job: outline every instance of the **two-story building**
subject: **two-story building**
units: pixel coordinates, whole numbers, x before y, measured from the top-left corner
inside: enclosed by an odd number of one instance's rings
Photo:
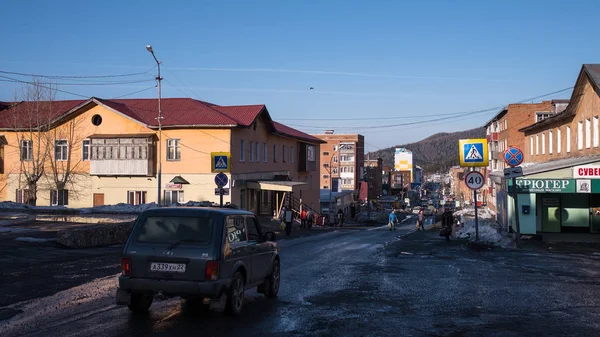
[[[530,164],[523,167],[524,176],[517,179],[518,207],[514,208],[512,198],[508,197],[508,222],[514,228],[514,212],[519,212],[520,226],[522,234],[575,233],[600,233],[600,129],[600,64],[584,64],[579,73],[569,104],[564,111],[545,117],[518,129],[524,136],[519,144],[525,155],[525,161]],[[513,190],[512,182],[508,181],[509,191]]]
[[[211,170],[211,152],[230,153],[228,193],[223,200],[260,214],[272,214],[276,208],[280,208],[284,195],[291,195],[307,206],[319,210],[319,145],[324,142],[315,137],[273,121],[265,105],[222,106],[187,98],[162,98],[162,118],[158,119],[158,103],[156,99],[102,99],[93,97],[87,100],[18,103],[0,112],[0,132],[3,140],[0,145],[4,160],[0,172],[0,201],[35,202],[39,205],[63,205],[71,207],[86,207],[120,203],[143,204],[158,200],[158,162],[161,168],[161,198],[163,204],[191,201],[219,201],[219,196],[215,195],[215,174]]]

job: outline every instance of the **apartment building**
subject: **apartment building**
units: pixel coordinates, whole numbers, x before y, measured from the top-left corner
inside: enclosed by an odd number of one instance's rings
[[[312,135],[324,142],[320,147],[320,161],[322,164],[320,168],[320,186],[323,190],[332,188],[335,191],[349,190],[358,192],[361,180],[364,174],[364,136],[357,134],[335,134],[333,130],[326,130],[324,134]]]
[[[92,98],[85,100],[16,103],[0,113],[1,153],[0,182],[0,201],[30,202],[35,199],[38,206],[61,205],[72,207],[87,207],[118,203],[141,204],[158,201],[158,162],[162,167],[161,198],[163,204],[192,201],[219,201],[219,196],[215,195],[215,173],[211,173],[211,152],[229,152],[230,170],[228,187],[230,192],[223,199],[259,214],[271,214],[285,195],[292,195],[311,208],[319,209],[319,146],[323,141],[307,134],[273,121],[265,105],[223,106],[186,98],[162,98],[162,131],[158,132],[157,99],[108,99]]]
[[[565,109],[568,104],[569,100],[550,100],[537,103],[526,103],[510,104],[502,109],[491,119],[485,124],[488,147],[489,164],[488,169],[490,172],[497,171],[503,171],[507,166],[504,161],[504,151],[512,146],[522,147],[523,141],[523,133],[519,131],[521,127],[544,120],[561,112]],[[487,190],[488,198],[487,203],[490,210],[496,211],[496,195],[499,190],[500,181],[492,181],[493,176],[490,176],[485,187]],[[530,161],[533,159],[525,155],[525,161]]]

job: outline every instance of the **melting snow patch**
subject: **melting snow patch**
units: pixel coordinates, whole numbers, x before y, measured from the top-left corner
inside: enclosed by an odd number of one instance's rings
[[[478,211],[478,217],[481,221],[481,219],[488,220],[495,219],[495,214],[489,211],[489,209],[485,208],[479,208]],[[454,217],[460,217],[461,215],[474,217],[475,213],[474,208],[466,208],[461,210],[460,210],[453,213]]]
[[[474,219],[469,219],[456,233],[456,238],[467,238],[471,241],[492,244],[492,245],[504,248],[509,248],[513,247],[513,241],[508,237],[501,234],[495,222],[489,219],[480,219],[478,223],[479,225],[479,240],[476,240],[476,232]]]

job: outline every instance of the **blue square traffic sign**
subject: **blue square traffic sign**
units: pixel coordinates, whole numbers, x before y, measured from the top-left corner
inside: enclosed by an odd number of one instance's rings
[[[230,170],[230,153],[226,152],[212,152],[211,155],[211,171],[214,172],[229,172]]]
[[[463,161],[469,163],[476,163],[483,162],[484,160],[483,144],[479,143],[471,143],[469,144],[463,144],[463,154],[464,156]]]

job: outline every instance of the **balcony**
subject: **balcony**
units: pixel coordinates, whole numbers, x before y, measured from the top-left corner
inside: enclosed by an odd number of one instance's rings
[[[90,148],[90,174],[98,176],[154,176],[154,144],[153,135],[144,134],[142,135],[116,136],[106,135],[96,135],[90,136],[91,141]]]
[[[492,133],[487,135],[486,137],[488,142],[494,141],[498,141],[499,138],[498,133],[499,132],[492,132]]]

